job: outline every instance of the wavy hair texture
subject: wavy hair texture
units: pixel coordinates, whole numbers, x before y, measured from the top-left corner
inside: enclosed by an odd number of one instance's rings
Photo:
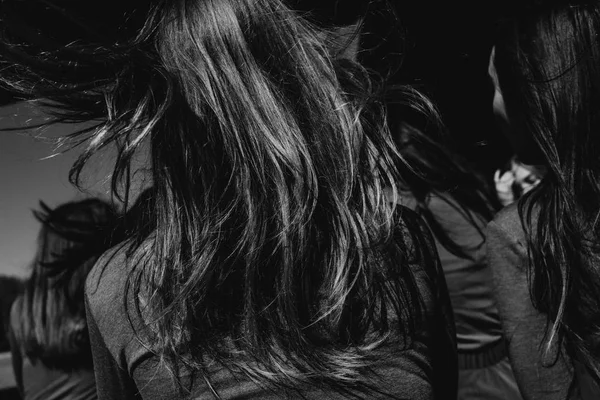
[[[600,146],[600,3],[593,1],[580,1],[534,7],[518,18],[508,19],[499,24],[494,62],[511,129],[518,133],[531,135],[544,156],[549,171],[540,185],[519,202],[519,212],[527,236],[530,267],[528,271],[531,298],[535,307],[548,316],[548,325],[543,343],[546,362],[555,362],[559,355],[550,353],[553,343],[564,345],[570,358],[582,362],[596,382],[600,385],[600,303],[597,296],[600,291],[599,255],[600,228],[598,224],[600,213],[600,166],[598,159]]]
[[[32,263],[32,273],[25,283],[23,294],[18,297],[13,306],[11,316],[11,327],[17,341],[28,358],[33,361],[40,361],[48,367],[69,370],[92,366],[91,351],[87,331],[84,302],[84,290],[86,277],[99,256],[118,240],[116,228],[117,214],[110,204],[98,199],[88,199],[82,201],[67,203],[53,209],[41,202],[39,211],[34,211],[34,216],[42,225],[39,235],[37,253]]]
[[[3,44],[4,58],[17,64],[18,73],[2,77],[15,90],[44,97],[59,122],[98,120],[96,128],[76,133],[78,140],[89,140],[87,150],[71,171],[74,180],[91,155],[114,142],[119,150],[113,178],[113,189],[128,179],[132,156],[148,140],[151,145],[154,231],[145,237],[152,245],[147,258],[129,275],[128,286],[137,302],[133,311],[143,314],[151,334],[143,339],[168,365],[177,379],[184,368],[205,373],[211,359],[262,384],[291,390],[305,384],[326,385],[344,393],[377,389],[369,370],[376,359],[374,350],[389,341],[409,347],[422,313],[422,300],[409,264],[435,262],[435,253],[429,252],[423,232],[413,227],[407,232],[393,202],[388,202],[383,188],[390,188],[397,199],[397,184],[406,165],[395,147],[385,120],[385,112],[369,73],[354,61],[334,58],[328,45],[334,42],[332,30],[315,24],[280,0],[156,0],[137,36],[111,46],[74,44],[61,50],[32,55],[26,47]]]

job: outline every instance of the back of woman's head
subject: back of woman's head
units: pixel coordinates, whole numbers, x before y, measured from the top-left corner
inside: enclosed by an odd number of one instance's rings
[[[25,284],[24,294],[14,303],[11,324],[18,342],[27,356],[33,361],[40,361],[48,366],[65,369],[76,368],[83,364],[89,367],[91,360],[85,317],[84,296],[85,278],[97,259],[116,239],[114,230],[117,217],[113,208],[106,202],[96,199],[89,199],[81,201],[66,203],[53,210],[41,202],[41,210],[34,212],[35,217],[42,225],[39,235],[37,252],[32,264],[32,272]]]
[[[365,388],[369,366],[376,360],[372,350],[401,331],[410,336],[420,309],[418,290],[408,263],[409,248],[427,254],[419,245],[420,234],[394,229],[394,207],[384,195],[384,187],[395,189],[403,163],[394,146],[367,70],[351,60],[336,58],[339,42],[331,51],[332,27],[280,0],[183,0],[155,2],[137,36],[110,48],[73,46],[63,51],[78,54],[72,66],[84,75],[106,63],[105,72],[116,71],[111,78],[75,82],[72,75],[44,73],[38,65],[27,63],[19,77],[43,75],[45,80],[35,86],[22,85],[28,80],[8,79],[15,88],[36,90],[55,102],[55,110],[69,121],[94,117],[102,119],[81,162],[108,143],[117,142],[119,155],[113,182],[127,175],[132,156],[143,142],[150,139],[154,192],[152,197],[155,222],[151,257],[132,271],[128,287],[137,299],[144,299],[152,321],[147,341],[175,371],[182,366],[204,371],[210,358],[263,384],[295,388],[307,381],[346,390]],[[49,63],[65,58],[56,52]]]
[[[420,114],[407,118],[406,99],[412,96],[422,96],[413,91],[399,90],[392,86],[386,90],[388,122],[396,144],[400,153],[410,168],[403,173],[403,190],[409,192],[416,202],[416,210],[424,216],[438,241],[450,252],[460,257],[469,258],[466,251],[472,251],[460,247],[443,228],[429,208],[430,196],[438,196],[464,216],[483,237],[482,227],[492,219],[498,207],[489,185],[473,165],[460,156],[446,129],[439,121],[434,107],[430,106],[432,113],[421,110]]]
[[[440,223],[434,211],[430,209],[430,201],[433,195],[445,202],[464,218],[481,235],[481,245],[484,237],[483,228],[493,217],[495,213],[499,208],[488,183],[482,175],[453,149],[450,143],[441,137],[426,133],[408,124],[402,124],[396,134],[398,148],[402,156],[412,168],[403,174],[403,188],[416,202],[416,211],[424,217],[437,240],[449,251],[456,256],[464,258],[471,258],[468,252],[473,252],[474,248],[462,248],[445,228]]]
[[[542,151],[546,161],[556,177],[562,176],[565,185],[575,185],[575,177],[587,170],[597,170],[596,155],[600,146],[600,139],[596,134],[600,116],[596,111],[600,102],[600,48],[597,35],[600,28],[599,4],[594,1],[577,1],[573,2],[550,2],[546,5],[529,8],[519,17],[500,22],[495,49],[494,63],[513,134],[531,136]]]
[[[547,314],[551,322],[545,341],[548,350],[553,339],[566,337],[570,355],[584,362],[600,384],[600,367],[597,356],[600,346],[600,318],[597,295],[600,291],[600,277],[597,272],[600,232],[597,221],[600,210],[600,164],[598,160],[600,147],[600,4],[596,0],[570,2],[551,2],[531,8],[518,17],[505,20],[500,24],[493,60],[511,131],[517,135],[530,135],[543,155],[548,172],[542,183],[520,202],[519,211],[527,232],[529,244],[531,296],[536,307]]]

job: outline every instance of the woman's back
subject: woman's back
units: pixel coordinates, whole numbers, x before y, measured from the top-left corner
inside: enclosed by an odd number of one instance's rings
[[[446,279],[456,324],[459,372],[458,399],[484,399],[521,399],[510,365],[499,316],[493,297],[491,272],[484,258],[483,245],[485,241],[484,228],[495,212],[494,199],[488,185],[472,166],[457,153],[445,136],[443,126],[431,132],[416,129],[402,120],[397,121],[391,119],[397,133],[396,140],[400,151],[414,171],[408,177],[400,199],[401,203],[422,215],[434,234],[435,242]],[[392,96],[391,107],[397,107]]]
[[[446,279],[455,318],[458,350],[465,352],[473,352],[497,343],[502,337],[502,329],[494,301],[492,291],[491,273],[484,259],[485,255],[482,250],[485,239],[483,231],[487,223],[484,218],[469,210],[462,209],[450,194],[430,194],[426,204],[428,209],[447,235],[466,253],[462,257],[450,251],[439,239],[435,241],[440,260]],[[402,202],[406,206],[412,209],[417,209],[416,200],[407,192]]]
[[[445,281],[431,242],[428,249],[412,250],[415,257],[410,265],[424,303],[423,317],[411,342],[407,343],[400,332],[374,351],[376,361],[370,368],[373,378],[373,389],[365,393],[350,390],[347,394],[336,392],[324,386],[302,385],[286,392],[278,388],[264,387],[254,382],[246,375],[217,362],[207,362],[207,370],[192,373],[181,364],[179,374],[182,380],[182,388],[178,387],[169,371],[156,354],[135,339],[138,335],[144,340],[151,335],[141,317],[134,312],[130,323],[126,309],[134,310],[135,304],[131,296],[125,301],[127,275],[144,257],[144,253],[153,245],[149,238],[133,256],[127,257],[127,246],[120,245],[104,255],[89,275],[86,289],[90,337],[94,350],[99,397],[116,400],[130,398],[139,391],[144,399],[185,398],[187,389],[193,398],[213,398],[211,386],[224,399],[272,399],[289,398],[326,399],[365,398],[424,399],[436,398],[452,399],[456,391],[456,350],[452,312],[445,285]],[[416,255],[433,251],[433,257],[424,260]],[[409,210],[402,210],[403,215],[416,220]],[[328,351],[325,347],[316,351]],[[281,353],[283,363],[286,356]]]

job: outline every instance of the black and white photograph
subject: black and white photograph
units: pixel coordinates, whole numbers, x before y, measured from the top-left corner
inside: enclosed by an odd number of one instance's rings
[[[35,400],[392,399],[405,400],[600,400],[600,0],[124,0],[120,1],[0,0],[0,400]]]

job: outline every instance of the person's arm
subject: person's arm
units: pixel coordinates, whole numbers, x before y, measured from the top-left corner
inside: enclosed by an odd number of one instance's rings
[[[141,399],[137,389],[133,380],[129,375],[127,370],[120,366],[109,350],[101,333],[98,327],[88,300],[86,295],[86,312],[89,336],[92,351],[98,398],[98,400],[116,400]]]
[[[542,343],[546,327],[547,318],[534,308],[530,297],[526,271],[528,261],[526,249],[519,239],[519,232],[509,232],[495,222],[488,224],[486,240],[488,262],[493,275],[495,297],[503,328],[508,344],[510,360],[521,392],[525,399],[561,400],[567,399],[568,390],[573,377],[573,369],[563,350],[554,365],[550,365],[558,350],[555,342],[548,357],[544,357],[544,350]]]

